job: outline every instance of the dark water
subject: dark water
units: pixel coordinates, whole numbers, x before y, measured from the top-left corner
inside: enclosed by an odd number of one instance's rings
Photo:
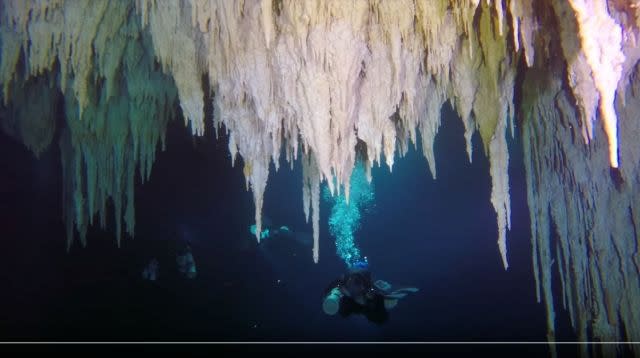
[[[536,303],[531,263],[530,234],[520,140],[511,141],[511,178],[512,228],[508,235],[510,270],[504,271],[497,246],[496,218],[490,202],[489,164],[481,149],[479,137],[475,135],[473,164],[467,163],[462,124],[447,107],[435,145],[438,179],[432,181],[424,157],[412,149],[404,159],[396,158],[392,176],[386,166],[374,168],[375,206],[364,218],[357,238],[362,254],[368,257],[374,276],[394,284],[420,287],[421,291],[402,300],[392,312],[390,322],[379,327],[358,316],[343,318],[326,316],[321,310],[322,290],[345,269],[328,234],[327,217],[330,207],[322,202],[320,262],[314,265],[310,248],[292,243],[260,249],[247,236],[247,228],[253,221],[253,199],[245,189],[241,160],[232,169],[225,140],[192,139],[179,119],[170,124],[167,151],[158,154],[149,183],[136,186],[136,238],[126,238],[118,249],[112,231],[91,228],[86,249],[76,243],[67,255],[61,215],[61,171],[57,144],[37,160],[20,144],[3,135],[0,139],[2,232],[3,244],[0,254],[0,336],[1,340],[129,341],[546,341],[545,305]],[[292,171],[284,160],[279,171],[271,174],[265,197],[264,213],[277,225],[287,225],[295,230],[311,232],[311,224],[305,223],[302,207],[300,164],[296,163]],[[193,248],[198,270],[198,278],[187,282],[176,275],[172,232],[177,226],[193,238]],[[159,258],[161,267],[159,283],[141,281],[140,271],[151,256]],[[564,310],[557,309],[558,340],[574,340]],[[545,345],[533,348],[546,353]]]

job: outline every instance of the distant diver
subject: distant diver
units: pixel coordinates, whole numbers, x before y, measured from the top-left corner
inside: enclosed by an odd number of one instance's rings
[[[196,241],[197,235],[194,235],[191,228],[187,225],[183,224],[179,224],[173,228],[173,238],[175,246],[175,258],[179,275],[188,279],[194,279],[197,275],[197,270],[195,261],[192,250],[192,246]]]
[[[142,273],[142,275],[143,279],[151,281],[155,281],[158,279],[159,267],[159,263],[157,259],[156,258],[152,258],[148,264],[144,269]]]
[[[287,226],[281,226],[280,228],[274,229],[266,227],[261,231],[260,236],[260,240],[263,240],[275,237],[281,235],[286,236],[290,236],[292,232]],[[257,229],[255,223],[249,227],[250,234],[255,237]]]
[[[191,251],[191,247],[188,243],[186,246],[178,250],[176,257],[176,261],[178,269],[181,275],[182,275],[189,279],[194,279],[197,274],[196,264]]]
[[[348,273],[331,283],[324,293],[323,309],[326,314],[331,315],[338,313],[344,318],[352,314],[363,314],[369,321],[379,324],[385,323],[389,318],[388,310],[396,306],[398,300],[405,297],[409,293],[413,293],[418,292],[418,289],[412,287],[399,289],[391,292],[391,285],[387,282],[382,280],[372,281],[367,261],[360,261],[355,264]]]
[[[262,230],[260,234],[260,242],[286,241],[291,240],[305,247],[311,247],[313,243],[313,238],[311,233],[294,231],[287,226],[274,227],[270,219],[266,215],[263,219]],[[252,238],[256,239],[257,226],[254,224],[249,226],[249,232]]]
[[[171,281],[175,278],[195,279],[197,275],[197,271],[196,264],[192,250],[192,243],[196,242],[188,227],[184,225],[178,225],[177,227],[169,228],[166,231],[170,232],[167,243],[171,245],[167,249],[162,249],[165,253],[156,253],[145,266],[142,272],[142,279],[150,281],[158,281],[160,274],[160,261],[163,261],[163,267],[171,267],[171,261],[175,256],[175,265],[176,271],[163,271],[163,281],[167,280]]]

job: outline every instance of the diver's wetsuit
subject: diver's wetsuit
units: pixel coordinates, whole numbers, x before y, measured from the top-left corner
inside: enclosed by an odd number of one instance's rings
[[[353,313],[365,315],[369,321],[379,324],[385,323],[389,317],[388,313],[384,305],[384,298],[383,293],[373,285],[370,272],[366,270],[360,270],[351,272],[332,282],[330,286],[324,292],[325,297],[333,288],[339,287],[343,294],[340,300],[340,305],[339,312],[341,316],[346,317]]]

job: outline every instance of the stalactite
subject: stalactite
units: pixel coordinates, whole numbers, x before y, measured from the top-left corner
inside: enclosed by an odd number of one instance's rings
[[[315,263],[317,263],[319,259],[319,212],[320,190],[320,177],[321,175],[318,170],[313,153],[303,155],[303,204],[305,216],[308,223],[310,213],[311,213],[313,229],[313,237],[314,241],[313,246],[313,258]]]

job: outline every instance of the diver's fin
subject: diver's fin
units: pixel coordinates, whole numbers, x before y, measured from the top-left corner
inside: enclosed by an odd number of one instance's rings
[[[410,287],[408,288],[404,288],[398,289],[388,294],[384,295],[386,299],[387,298],[394,299],[398,299],[406,297],[409,293],[414,293],[419,291],[419,289],[417,288]]]
[[[419,291],[419,289],[414,287],[407,287],[405,288],[401,288],[394,291],[395,292],[400,292],[415,293]]]
[[[391,284],[383,280],[376,280],[374,284],[377,288],[383,291],[388,292],[391,288],[392,287]]]
[[[385,299],[400,299],[405,297],[408,295],[405,293],[399,293],[393,292],[395,293],[392,293],[384,295]]]

